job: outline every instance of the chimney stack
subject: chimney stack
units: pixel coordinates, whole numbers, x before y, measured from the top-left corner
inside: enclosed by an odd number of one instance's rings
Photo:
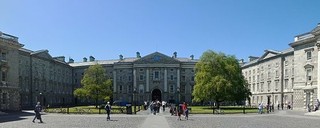
[[[173,58],[177,58],[177,52],[174,52],[173,54]]]
[[[67,63],[74,63],[74,60],[71,58],[69,58],[69,62]]]
[[[95,58],[92,56],[89,57],[90,62],[95,61]]]
[[[194,55],[191,55],[190,58],[192,60],[194,60]]]
[[[120,60],[123,60],[123,55],[120,54],[119,57]]]
[[[136,58],[141,58],[140,53],[138,52],[136,52]]]

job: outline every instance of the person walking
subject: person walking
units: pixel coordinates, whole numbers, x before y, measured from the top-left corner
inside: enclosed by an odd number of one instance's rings
[[[32,122],[35,123],[35,119],[39,119],[41,124],[42,123],[43,123],[40,112],[42,111],[42,105],[41,107],[40,102],[37,102],[37,104],[34,109],[35,115],[35,116]]]
[[[110,119],[111,107],[110,102],[106,102],[108,103],[106,104],[105,109],[107,113],[107,121],[110,121]]]

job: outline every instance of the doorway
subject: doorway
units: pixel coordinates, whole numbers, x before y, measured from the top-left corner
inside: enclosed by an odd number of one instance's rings
[[[153,101],[157,100],[162,101],[161,96],[161,91],[158,89],[154,89],[152,92],[152,101]]]

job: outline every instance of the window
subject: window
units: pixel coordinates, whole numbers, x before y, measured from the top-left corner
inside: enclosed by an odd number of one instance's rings
[[[311,74],[312,70],[311,69],[307,69],[307,75],[306,73],[307,77],[307,80],[310,81],[312,80],[312,75],[311,77],[312,73]]]
[[[259,83],[257,83],[257,92],[260,90]]]
[[[255,74],[255,69],[253,69],[253,74]]]
[[[172,75],[170,75],[170,80],[173,81],[174,80],[174,76]]]
[[[132,86],[129,85],[128,88],[128,93],[131,93],[132,91]]]
[[[140,75],[139,78],[140,81],[143,81],[144,80],[144,76],[142,75]]]
[[[278,89],[279,83],[279,81],[275,81],[275,91],[279,90]]]
[[[8,100],[7,96],[7,93],[2,93],[2,104],[7,104],[7,98]]]
[[[251,69],[249,72],[249,75],[251,75]]]
[[[128,81],[130,81],[131,83],[132,80],[131,76],[128,76]]]
[[[6,60],[6,53],[4,52],[1,53],[1,58],[2,60]]]
[[[269,69],[271,69],[271,65],[269,63],[268,68]]]
[[[191,81],[194,81],[194,76],[192,76],[191,79]]]
[[[142,72],[145,70],[141,68],[140,67],[139,71]]]
[[[294,68],[292,68],[291,73],[292,71],[292,76],[294,76]]]
[[[276,67],[280,66],[279,65],[278,61],[276,64]]]
[[[289,65],[288,64],[288,60],[285,60],[285,66]]]
[[[182,81],[186,81],[186,76],[182,76]]]
[[[270,88],[271,82],[268,82],[267,88],[268,90],[268,92],[270,92]]]
[[[268,74],[268,78],[271,78],[271,74],[269,70]]]
[[[306,54],[307,52],[307,60],[310,60],[312,58],[312,54],[311,51],[307,51]]]
[[[252,87],[252,91],[255,92],[255,84],[253,84]]]
[[[264,83],[261,83],[261,88],[260,86],[261,90],[259,91],[263,92],[264,88]]]
[[[252,77],[253,81],[254,83],[255,81],[255,76]]]
[[[172,68],[169,70],[172,72],[175,70]]]
[[[156,80],[160,80],[160,72],[158,71],[154,71],[154,75],[153,79]]]
[[[285,75],[287,78],[288,74],[288,69],[285,69]]]
[[[119,93],[122,93],[123,87],[121,84],[119,87]]]
[[[276,77],[278,78],[279,77],[279,73],[277,69],[276,71]]]
[[[285,79],[285,87],[283,88],[288,89],[288,79]]]
[[[249,83],[251,83],[251,77],[249,77]]]
[[[257,75],[257,80],[259,83],[259,75]]]
[[[170,90],[169,90],[172,94],[174,91],[174,85],[170,85]]]
[[[139,85],[139,93],[144,93],[144,87],[141,83],[141,85]]]
[[[6,72],[4,71],[2,71],[1,75],[2,75],[1,79],[2,81],[6,81]]]
[[[181,93],[185,93],[185,85],[181,85],[180,90]]]

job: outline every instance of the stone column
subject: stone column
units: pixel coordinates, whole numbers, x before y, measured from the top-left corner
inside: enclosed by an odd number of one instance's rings
[[[116,83],[117,82],[116,79],[117,79],[116,76],[116,71],[114,69],[113,74],[113,92],[117,92]]]
[[[147,68],[146,71],[146,92],[149,92],[149,87],[150,89],[149,85],[150,87],[149,82],[149,68]]]
[[[164,92],[167,92],[167,68],[165,68],[164,75]]]
[[[137,85],[136,80],[136,69],[134,69],[133,72],[133,88],[131,89],[135,89],[136,87],[136,83]]]
[[[180,88],[180,69],[178,67],[177,72],[177,87]]]
[[[317,57],[318,55],[317,60],[318,58],[317,63],[317,99],[319,99],[320,101],[320,40],[318,40],[316,44],[318,50],[317,54],[318,53]]]

